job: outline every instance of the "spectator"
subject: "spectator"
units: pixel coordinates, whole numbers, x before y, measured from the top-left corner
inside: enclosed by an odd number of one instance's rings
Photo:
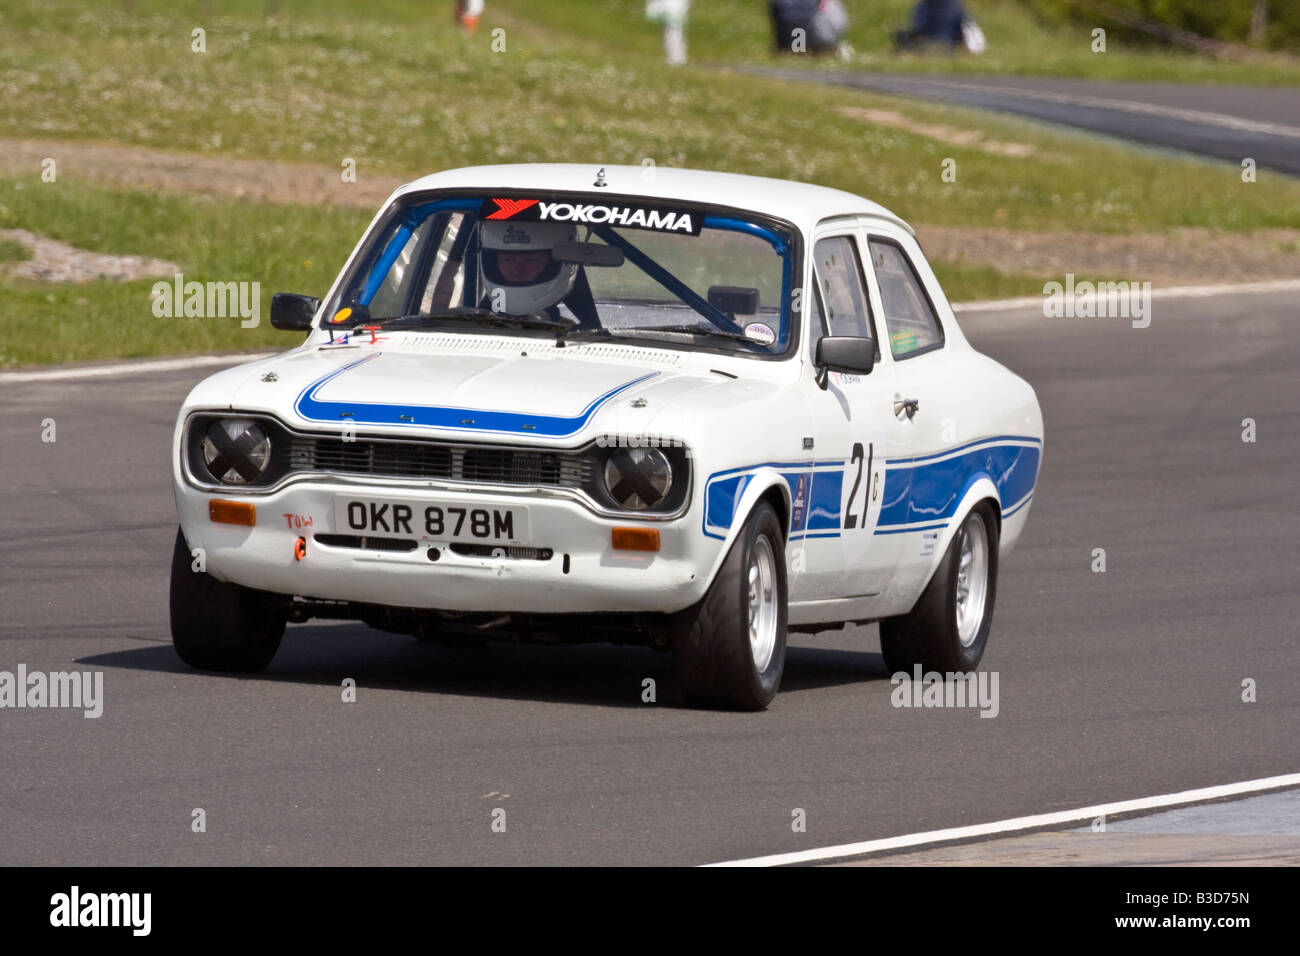
[[[684,30],[691,0],[646,0],[646,17],[652,21],[662,23],[664,31],[664,45],[667,62],[671,65],[684,65],[687,61],[687,54]]]
[[[964,46],[963,24],[967,17],[959,0],[919,0],[912,12],[912,21],[909,29],[895,33],[895,44],[898,49],[915,49],[932,43],[953,48]]]
[[[848,16],[841,0],[769,0],[769,10],[772,21],[777,52],[799,52],[828,53],[842,48],[842,39],[848,27]]]
[[[484,11],[484,0],[458,0],[456,17],[462,28],[468,33],[475,32],[478,22]]]

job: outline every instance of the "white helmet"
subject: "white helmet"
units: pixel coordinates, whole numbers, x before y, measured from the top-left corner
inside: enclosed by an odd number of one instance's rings
[[[549,253],[558,243],[578,240],[577,228],[574,224],[531,222],[485,222],[481,225],[480,282],[490,309],[509,315],[529,315],[543,311],[559,303],[570,293],[577,275],[578,264],[562,263],[550,257]],[[547,258],[539,271],[523,280],[507,278],[500,268],[499,255],[503,253],[545,253]]]

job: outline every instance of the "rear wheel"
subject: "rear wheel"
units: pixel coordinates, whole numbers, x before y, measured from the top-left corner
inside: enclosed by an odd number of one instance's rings
[[[991,506],[981,503],[966,516],[916,606],[908,614],[880,621],[880,636],[883,655],[891,673],[910,672],[919,664],[923,671],[966,672],[976,669],[982,657],[990,632],[996,589],[998,546],[998,526]]]
[[[784,666],[787,622],[787,589],[783,532],[774,510],[765,501],[756,507],[732,547],[703,600],[673,618],[674,668],[678,683],[688,703],[699,706],[747,710],[763,710],[777,693]]]
[[[218,580],[205,572],[193,570],[191,553],[182,533],[178,528],[172,561],[170,595],[170,621],[174,648],[185,663],[197,669],[239,672],[257,672],[268,666],[278,649],[286,624],[284,615],[276,610],[265,593]]]

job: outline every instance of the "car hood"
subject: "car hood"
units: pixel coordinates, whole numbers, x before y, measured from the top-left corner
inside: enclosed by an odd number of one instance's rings
[[[220,405],[273,414],[292,426],[312,430],[344,429],[349,424],[364,432],[401,432],[473,441],[516,441],[565,444],[603,432],[638,433],[646,430],[654,414],[691,393],[713,390],[729,380],[706,369],[693,367],[683,353],[591,342],[558,349],[549,341],[447,335],[389,344],[383,347],[308,347],[212,376],[191,395],[189,407],[217,404],[204,399],[220,397]]]

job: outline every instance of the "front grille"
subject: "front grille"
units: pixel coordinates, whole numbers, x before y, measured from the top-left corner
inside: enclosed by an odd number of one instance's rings
[[[463,556],[493,558],[508,558],[520,560],[530,560],[547,561],[553,557],[553,550],[549,548],[539,548],[531,547],[454,543],[450,545],[452,551]]]
[[[590,464],[583,453],[541,451],[421,442],[376,441],[361,439],[349,442],[331,438],[315,438],[294,435],[291,442],[290,465],[292,470],[500,484],[579,488],[588,481]]]
[[[410,539],[405,539],[329,534],[319,534],[314,536],[314,540],[319,544],[332,547],[395,552],[412,552],[419,546],[417,541]]]

